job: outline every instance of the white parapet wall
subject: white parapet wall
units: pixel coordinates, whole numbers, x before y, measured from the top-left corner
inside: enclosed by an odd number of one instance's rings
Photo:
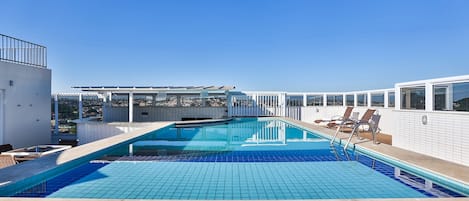
[[[221,107],[134,107],[133,112],[133,118],[134,122],[142,122],[165,121],[179,121],[185,118],[201,118],[218,119],[223,118],[227,116],[227,108]],[[117,107],[109,108],[107,105],[104,116],[106,122],[123,122],[128,121],[128,107]]]
[[[469,132],[467,128],[469,120],[469,75],[458,76],[416,81],[395,84],[396,98],[396,131],[393,137],[393,145],[405,149],[428,155],[464,165],[469,166]]]
[[[469,133],[468,129],[469,115],[467,112],[439,112],[417,111],[402,110],[400,111],[395,111],[397,131],[393,136],[393,145],[402,148],[454,162],[469,166]]]
[[[50,135],[51,117],[51,70],[46,68],[36,67],[0,61],[0,144],[11,144],[15,147],[22,147],[40,144],[49,144],[51,139]]]
[[[118,122],[108,123],[102,122],[84,121],[82,122],[77,122],[77,138],[79,142],[79,145],[87,144],[88,143],[102,139],[135,131],[153,125],[152,123],[138,123]]]

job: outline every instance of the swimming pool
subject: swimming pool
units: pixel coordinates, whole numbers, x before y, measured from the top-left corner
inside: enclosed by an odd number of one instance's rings
[[[21,197],[85,198],[140,199],[270,199],[325,199],[358,198],[414,198],[437,197],[463,197],[464,195],[448,189],[434,183],[431,188],[425,187],[425,180],[374,158],[356,151],[345,151],[338,145],[330,146],[329,141],[319,135],[299,128],[280,120],[267,118],[268,119],[236,119],[227,124],[210,125],[201,127],[187,127],[183,128],[169,127],[149,133],[130,142],[114,148],[95,160],[87,162],[73,169],[63,172],[48,180],[39,182],[32,187],[20,189],[10,196]]]

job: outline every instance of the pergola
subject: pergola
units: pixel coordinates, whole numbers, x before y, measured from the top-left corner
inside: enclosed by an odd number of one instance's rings
[[[128,94],[128,102],[129,100],[128,109],[128,116],[129,122],[133,122],[133,104],[134,94],[157,94],[161,95],[172,94],[200,94],[200,97],[206,97],[210,93],[226,94],[227,96],[229,91],[235,89],[235,86],[76,86],[75,89],[79,89],[84,92],[94,92],[100,94],[104,96],[103,102],[112,101],[112,94]],[[80,108],[79,106],[79,114],[83,113],[81,105],[82,101],[82,97],[80,94],[79,99]]]

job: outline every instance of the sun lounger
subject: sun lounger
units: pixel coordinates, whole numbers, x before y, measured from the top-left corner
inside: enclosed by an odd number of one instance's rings
[[[352,131],[344,147],[344,150],[346,150],[352,138],[355,133],[359,139],[361,139],[359,131],[359,127],[363,125],[367,125],[371,131],[372,132],[373,142],[376,143],[376,134],[378,130],[378,125],[380,117],[380,115],[376,115],[374,114],[376,110],[372,109],[368,109],[359,121],[352,121]],[[338,130],[340,129],[339,127]]]
[[[9,155],[0,155],[0,169],[3,168],[11,166],[17,164],[17,163],[14,158],[13,156]]]
[[[348,121],[352,113],[353,107],[347,107],[345,111],[343,116],[334,116],[330,118],[332,119],[320,119],[313,121],[318,124],[322,122],[328,122],[328,127],[330,127],[334,126],[339,123],[342,122]]]
[[[356,133],[359,138],[359,127],[363,125],[368,125],[372,130],[373,131],[371,132],[376,131],[377,125],[372,119],[373,116],[376,110],[372,109],[368,109],[365,113],[360,120],[356,120],[350,119],[338,125],[338,127],[334,136],[331,140],[331,144],[333,144],[338,134],[343,128],[348,127],[352,128],[352,131],[346,145],[347,146],[349,141],[350,141],[352,136]],[[379,122],[379,117],[378,120]]]

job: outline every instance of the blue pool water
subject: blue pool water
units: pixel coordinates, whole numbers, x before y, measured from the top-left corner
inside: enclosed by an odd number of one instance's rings
[[[239,119],[228,124],[214,125],[197,128],[167,128],[153,132],[133,141],[131,154],[128,144],[122,145],[95,161],[91,161],[30,188],[23,190],[12,196],[25,197],[85,198],[146,199],[274,199],[391,198],[456,197],[464,196],[434,184],[433,190],[423,189],[423,179],[403,171],[399,177],[394,176],[395,167],[356,152],[346,152],[338,145],[330,146],[328,141],[313,133],[308,132],[278,120]]]

